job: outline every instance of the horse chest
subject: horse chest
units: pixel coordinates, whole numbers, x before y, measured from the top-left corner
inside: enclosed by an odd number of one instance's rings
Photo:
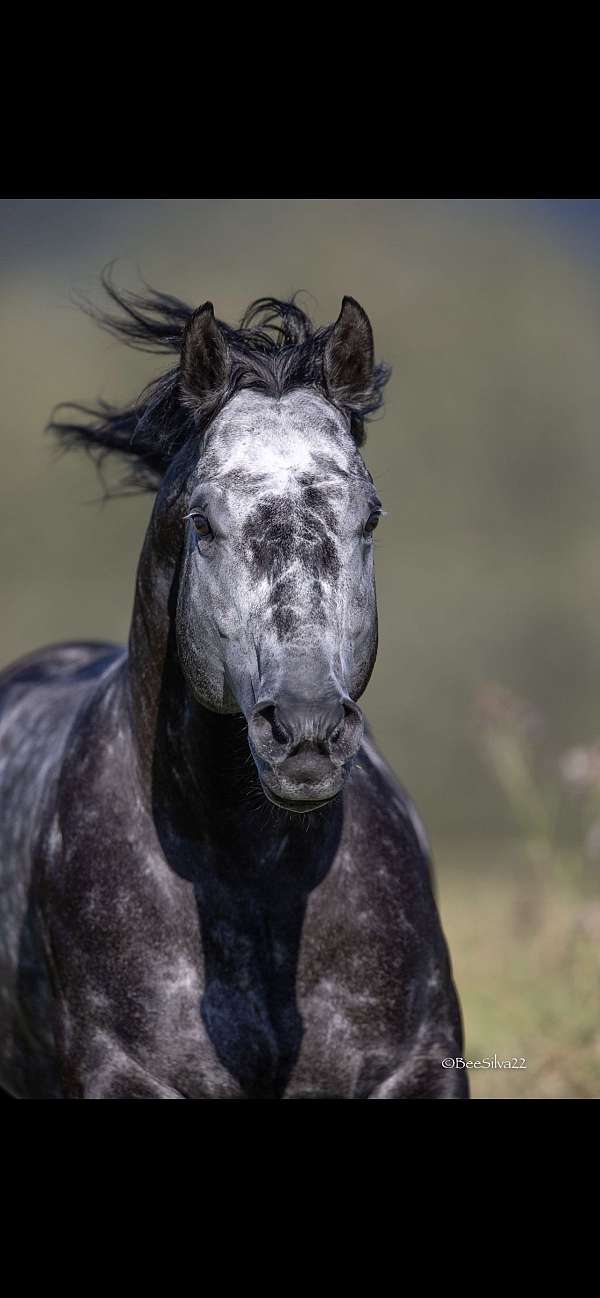
[[[201,1044],[190,1072],[190,1042],[185,1042],[187,1080],[173,1075],[171,1082],[193,1098],[240,1098],[277,1099],[310,1096],[353,1098],[364,1089],[364,1078],[376,1069],[375,1078],[392,1070],[392,1056],[382,1040],[378,1049],[371,1030],[361,1029],[360,1018],[348,997],[329,994],[316,1003],[313,997],[306,1004],[278,993],[277,989],[247,983],[243,985],[228,979],[213,979],[205,988],[199,999],[198,1010]]]
[[[222,921],[216,926],[205,926],[203,945],[203,975],[181,1021],[195,1024],[191,1038],[181,1043],[184,1047],[187,1080],[173,1077],[171,1082],[196,1098],[243,1098],[276,1099],[318,1095],[351,1098],[365,1090],[365,1079],[377,1078],[391,1070],[394,1050],[378,999],[365,988],[352,989],[342,968],[332,969],[316,985],[307,977],[305,964],[294,944],[275,939],[273,934],[249,937]]]

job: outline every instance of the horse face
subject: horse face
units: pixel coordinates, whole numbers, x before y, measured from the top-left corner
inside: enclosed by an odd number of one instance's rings
[[[233,397],[209,427],[185,503],[185,530],[176,615],[177,650],[189,688],[202,705],[219,712],[243,712],[248,722],[249,745],[266,795],[274,802],[296,811],[312,810],[337,794],[362,739],[363,721],[357,702],[369,681],[378,644],[372,537],[382,507],[350,432],[347,417],[314,390],[297,389],[279,399],[256,391],[242,391]]]

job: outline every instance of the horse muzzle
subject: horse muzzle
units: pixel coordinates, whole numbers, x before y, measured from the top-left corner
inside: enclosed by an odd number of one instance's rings
[[[351,762],[360,747],[364,726],[361,709],[350,699],[341,695],[308,701],[288,693],[280,693],[277,698],[262,699],[252,710],[248,724],[249,742],[265,794],[274,804],[299,813],[312,812],[330,801],[341,791]]]

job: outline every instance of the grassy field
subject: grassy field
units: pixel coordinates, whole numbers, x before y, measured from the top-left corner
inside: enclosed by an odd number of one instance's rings
[[[600,889],[591,883],[560,882],[530,864],[518,841],[493,852],[473,848],[439,852],[436,872],[438,898],[463,1011],[465,1027],[465,1059],[525,1057],[528,1066],[521,1070],[470,1070],[472,1098],[600,1098]]]

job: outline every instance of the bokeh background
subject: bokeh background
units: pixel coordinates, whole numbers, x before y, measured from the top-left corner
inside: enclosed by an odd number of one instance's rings
[[[235,324],[252,298],[306,291],[301,303],[321,325],[336,318],[345,292],[358,298],[372,319],[378,356],[394,366],[384,413],[371,424],[365,456],[389,513],[375,538],[381,649],[364,704],[379,744],[418,804],[433,846],[440,904],[466,1021],[466,1058],[527,1059],[527,1068],[472,1071],[473,1094],[488,1097],[586,1097],[600,1095],[599,945],[600,941],[600,509],[600,200],[59,200],[4,200],[0,205],[1,516],[0,529],[1,664],[47,642],[68,638],[127,639],[137,559],[152,502],[147,495],[104,502],[94,467],[82,453],[58,457],[43,429],[53,406],[62,400],[131,399],[165,362],[128,350],[97,329],[72,301],[75,293],[100,301],[99,271],[115,258],[118,284],[139,289],[141,278],[196,305],[210,297],[219,316]]]

